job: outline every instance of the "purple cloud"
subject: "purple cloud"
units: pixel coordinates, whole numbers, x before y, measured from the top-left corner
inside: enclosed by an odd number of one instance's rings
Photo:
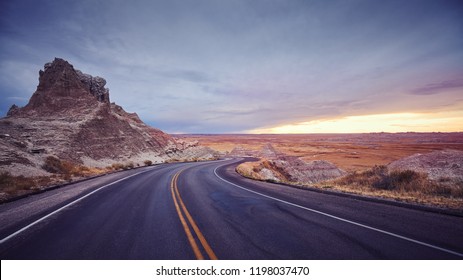
[[[439,83],[436,83],[428,84],[422,87],[416,88],[411,91],[412,94],[417,95],[429,95],[438,94],[446,90],[450,89],[459,88],[463,87],[463,79],[458,79],[460,80],[451,80],[443,81]]]

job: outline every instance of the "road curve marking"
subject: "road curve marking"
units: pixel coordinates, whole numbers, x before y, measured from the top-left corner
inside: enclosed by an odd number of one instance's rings
[[[187,238],[193,250],[195,255],[198,260],[203,260],[204,258],[194,238],[184,217],[182,213],[178,202],[177,201],[175,189],[176,189],[176,183],[178,176],[179,175],[181,171],[178,171],[174,176],[171,181],[171,192],[176,210],[182,225],[187,236]]]
[[[427,243],[397,234],[366,225],[359,223],[346,219],[333,215],[320,211],[293,203],[280,199],[251,190],[229,181],[225,179],[218,175],[217,170],[220,167],[227,165],[226,163],[222,165],[218,166],[214,169],[214,173],[216,177],[225,182],[239,188],[258,195],[280,202],[289,205],[309,211],[315,213],[335,219],[341,221],[364,228],[398,238],[404,240],[427,247],[434,249],[454,255],[459,257],[463,257],[463,253],[458,252]]]
[[[196,223],[187,209],[182,199],[178,190],[177,180],[180,174],[184,169],[177,172],[174,176],[171,181],[171,191],[177,213],[181,222],[188,239],[189,243],[193,250],[197,259],[201,260],[205,259],[201,252],[198,245],[191,232],[189,228],[188,224],[183,215],[182,210],[189,222],[204,249],[211,260],[216,260],[218,259],[202,233],[199,229]]]
[[[179,199],[180,205],[192,227],[198,238],[203,246],[203,247],[211,260],[216,260],[218,259],[202,233],[199,229],[196,223],[185,206],[183,201],[178,190],[177,186],[175,190]]]
[[[2,244],[24,231],[39,223],[55,214],[56,214],[61,211],[68,207],[73,205],[87,197],[105,188],[125,180],[143,173],[150,171],[152,169],[148,170],[147,170],[133,174],[115,181],[111,183],[105,185],[79,198],[67,204],[37,220],[31,223],[15,232],[0,240],[0,244]]]

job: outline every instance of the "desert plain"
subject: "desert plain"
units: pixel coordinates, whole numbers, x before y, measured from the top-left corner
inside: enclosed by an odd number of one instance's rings
[[[418,153],[423,154],[435,151],[446,150],[458,150],[463,151],[463,132],[459,133],[376,133],[354,134],[264,134],[212,134],[176,135],[176,137],[199,142],[199,144],[224,153],[232,151],[235,147],[240,146],[249,150],[259,150],[269,142],[276,150],[292,156],[296,156],[305,161],[322,160],[329,161],[346,171],[362,171],[377,165],[386,165],[392,162]]]

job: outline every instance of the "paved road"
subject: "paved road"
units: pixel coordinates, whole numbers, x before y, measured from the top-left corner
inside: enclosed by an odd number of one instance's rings
[[[463,218],[355,199],[244,179],[234,172],[238,159],[214,162],[166,164],[114,174],[75,184],[6,204],[0,205],[0,259],[225,259],[463,259]]]

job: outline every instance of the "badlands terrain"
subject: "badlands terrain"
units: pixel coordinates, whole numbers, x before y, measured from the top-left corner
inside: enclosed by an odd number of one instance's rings
[[[463,133],[372,133],[368,134],[316,134],[294,135],[177,135],[176,137],[189,141],[196,141],[200,144],[216,150],[229,157],[246,156],[260,158],[258,162],[248,162],[238,166],[237,171],[244,176],[259,180],[284,183],[299,186],[378,197],[394,200],[463,210]]]
[[[346,171],[361,171],[377,165],[384,165],[396,160],[419,153],[421,154],[448,149],[463,151],[463,133],[372,133],[368,134],[306,134],[266,135],[244,134],[206,135],[176,135],[177,138],[193,141],[197,141],[202,145],[209,147],[220,152],[230,152],[236,147],[241,147],[248,150],[260,150],[266,143],[271,143],[276,150],[291,156],[296,156],[306,161],[317,160],[326,160],[331,162]]]

